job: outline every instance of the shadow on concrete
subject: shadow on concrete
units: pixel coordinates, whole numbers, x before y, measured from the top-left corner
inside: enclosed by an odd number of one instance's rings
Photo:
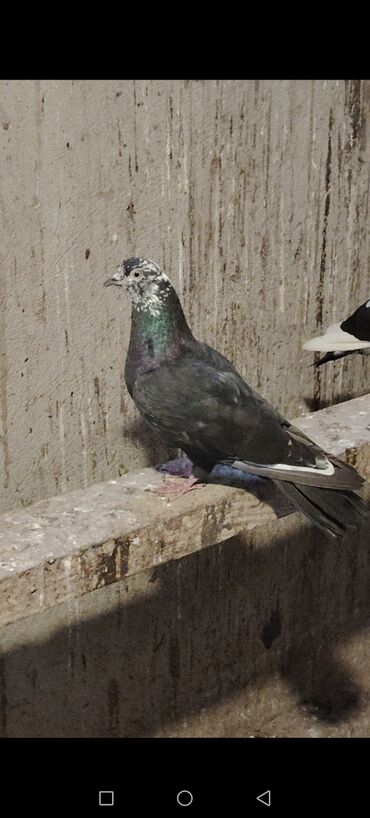
[[[164,461],[176,456],[176,451],[167,446],[162,440],[138,414],[127,427],[124,432],[123,439],[129,439],[131,444],[135,444],[141,452],[145,452],[147,456],[146,462],[146,466],[152,466],[159,462]]]
[[[361,396],[366,393],[360,390],[355,393],[343,393],[329,400],[325,399],[318,398],[314,398],[311,396],[304,396],[303,401],[308,410],[312,412],[324,409]]]
[[[290,688],[297,709],[324,724],[344,723],[358,711],[362,692],[338,654],[351,635],[370,625],[370,557],[367,533],[339,544],[303,524],[296,514],[266,530],[263,542],[244,535],[90,594],[73,603],[61,605],[44,614],[15,623],[2,630],[2,656],[0,670],[1,736],[149,736],[155,733],[176,734],[175,725],[237,695],[245,694],[250,723],[260,720],[261,706],[254,703],[254,693],[267,681],[281,677]],[[225,735],[225,726],[213,722],[212,735]]]

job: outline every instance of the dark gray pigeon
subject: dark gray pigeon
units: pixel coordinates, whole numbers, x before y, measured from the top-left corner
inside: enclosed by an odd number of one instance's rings
[[[314,362],[313,366],[318,367],[325,363],[353,354],[370,355],[370,300],[358,308],[350,317],[341,323],[330,325],[326,331],[322,336],[315,337],[304,343],[303,349],[318,352],[326,352],[325,355]]]
[[[285,419],[244,381],[229,361],[217,351],[195,339],[187,323],[178,297],[169,279],[153,261],[140,258],[131,258],[122,262],[105,285],[126,286],[132,300],[132,321],[130,342],[125,367],[125,379],[127,388],[143,418],[171,447],[182,449],[194,465],[193,475],[187,479],[189,489],[202,475],[209,475],[216,466],[224,465],[231,469],[273,479],[282,493],[315,524],[335,537],[342,538],[350,528],[357,528],[365,511],[361,498],[355,492],[364,482],[354,468],[328,454]]]

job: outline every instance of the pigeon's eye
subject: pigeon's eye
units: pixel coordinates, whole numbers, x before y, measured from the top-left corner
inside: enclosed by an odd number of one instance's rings
[[[135,278],[139,277],[140,274],[137,270],[134,274],[134,277],[137,277]]]

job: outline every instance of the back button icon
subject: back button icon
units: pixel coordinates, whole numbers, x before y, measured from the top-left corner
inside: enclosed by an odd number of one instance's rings
[[[259,802],[269,807],[271,806],[271,792],[272,791],[268,790],[263,793],[259,795],[256,797]]]

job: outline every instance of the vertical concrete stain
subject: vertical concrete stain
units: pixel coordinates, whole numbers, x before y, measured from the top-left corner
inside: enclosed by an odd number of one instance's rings
[[[316,324],[321,329],[323,316],[323,295],[327,261],[327,243],[328,223],[330,208],[331,184],[332,143],[333,115],[333,111],[331,108],[329,114],[328,137],[328,143],[325,172],[325,195],[322,237],[320,265],[318,286],[316,292]],[[314,399],[313,410],[319,410],[321,403],[321,389],[322,369],[315,369],[314,394]]]
[[[108,705],[109,727],[108,734],[112,736],[117,735],[119,730],[120,695],[119,685],[115,679],[110,679],[108,687]]]

